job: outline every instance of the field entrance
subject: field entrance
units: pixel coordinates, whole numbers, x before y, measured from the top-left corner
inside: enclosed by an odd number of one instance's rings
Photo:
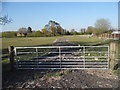
[[[15,47],[15,51],[16,65],[18,69],[108,69],[109,67],[109,47],[107,46],[45,46],[43,47]]]

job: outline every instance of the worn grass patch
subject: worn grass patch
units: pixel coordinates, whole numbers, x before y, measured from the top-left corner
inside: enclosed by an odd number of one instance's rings
[[[113,72],[114,74],[119,76],[120,78],[120,68],[116,69],[118,70],[113,70]]]
[[[57,73],[49,73],[44,76],[46,77],[56,76],[60,76],[64,75],[60,72],[55,72]]]

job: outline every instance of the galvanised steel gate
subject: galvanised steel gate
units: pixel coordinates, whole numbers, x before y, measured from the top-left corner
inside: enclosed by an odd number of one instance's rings
[[[15,47],[15,52],[16,64],[18,69],[108,69],[109,67],[109,46],[46,46],[42,47]]]

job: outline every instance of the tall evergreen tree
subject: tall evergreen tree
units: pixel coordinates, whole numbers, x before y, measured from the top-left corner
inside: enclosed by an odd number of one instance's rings
[[[27,33],[32,33],[32,29],[33,28],[29,27],[28,26]]]

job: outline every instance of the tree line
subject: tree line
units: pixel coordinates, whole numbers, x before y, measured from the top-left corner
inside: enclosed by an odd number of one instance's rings
[[[45,37],[43,36],[47,37],[52,36],[67,35],[78,35],[89,34],[93,34],[97,35],[105,33],[111,33],[113,30],[111,26],[111,24],[109,20],[107,19],[101,18],[103,19],[100,19],[96,20],[94,27],[92,26],[88,26],[87,30],[86,28],[79,29],[81,30],[79,31],[77,31],[74,29],[69,30],[63,29],[59,23],[55,21],[50,20],[48,23],[48,24],[45,25],[43,29],[36,31],[32,30],[32,29],[31,27],[25,28],[23,27],[18,29],[18,31],[13,31],[9,32],[11,31],[7,32],[2,32],[2,37],[14,37],[19,36],[23,37],[21,36],[28,37]]]

